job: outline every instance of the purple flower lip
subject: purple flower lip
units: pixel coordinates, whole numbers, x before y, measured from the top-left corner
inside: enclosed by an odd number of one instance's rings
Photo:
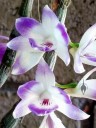
[[[48,114],[56,110],[57,108],[58,110],[58,105],[57,105],[52,108],[41,108],[34,106],[36,105],[31,104],[28,106],[31,111],[37,115],[40,116]]]
[[[34,41],[31,37],[30,40],[29,38],[30,44],[32,48],[36,48],[41,51],[48,52],[48,51],[52,51],[54,49],[51,49],[53,45],[53,44],[49,42],[42,44],[40,44],[40,45],[35,42],[35,39]]]

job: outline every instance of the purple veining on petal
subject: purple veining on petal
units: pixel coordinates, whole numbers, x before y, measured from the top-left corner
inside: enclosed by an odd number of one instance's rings
[[[83,56],[85,57],[89,60],[95,62],[96,62],[96,57],[86,54]]]
[[[31,93],[32,88],[39,85],[39,83],[33,80],[31,81],[30,81],[20,86],[17,92],[18,96],[22,99],[23,99],[27,96],[25,95],[30,92]],[[38,86],[38,88],[39,88],[39,87]]]
[[[31,104],[27,107],[29,107],[29,109],[37,115],[41,116],[51,113],[51,112],[56,110],[58,107],[56,104],[53,108],[47,108],[43,109],[45,108],[40,108],[34,105],[35,104]]]
[[[42,45],[38,45],[35,41],[35,39],[34,41],[31,37],[29,40],[31,47],[36,49],[36,48],[41,51],[48,52],[46,51],[51,51],[53,50],[49,47],[47,47],[49,46],[44,44]]]
[[[23,18],[19,18],[16,20],[16,24],[15,25],[17,30],[20,34],[24,36],[28,36],[29,34],[30,31],[31,33],[32,28],[40,24],[39,23],[39,22],[32,18],[28,18],[22,17]]]
[[[55,91],[55,88],[58,92],[57,93],[59,92],[59,96],[60,94],[63,98],[64,102],[69,103],[71,103],[70,97],[67,95],[65,91],[60,89],[60,88],[53,86],[52,87],[53,89],[51,90]]]
[[[66,30],[65,26],[63,26],[63,25],[59,23],[57,26],[57,27],[60,31],[63,38],[67,45],[68,45],[69,41],[69,37]]]
[[[6,48],[7,48],[5,43],[0,43],[0,64],[2,61],[3,57],[6,50]]]

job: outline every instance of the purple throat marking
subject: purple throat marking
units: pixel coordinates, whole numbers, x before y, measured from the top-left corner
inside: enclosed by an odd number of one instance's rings
[[[42,101],[42,105],[48,105],[46,106],[50,105],[50,103],[49,99],[45,99]]]

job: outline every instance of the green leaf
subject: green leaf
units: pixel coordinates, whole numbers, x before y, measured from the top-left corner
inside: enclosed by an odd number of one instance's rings
[[[56,83],[55,85],[60,88],[63,89],[71,88],[75,88],[77,85],[77,83],[72,83],[63,85]]]

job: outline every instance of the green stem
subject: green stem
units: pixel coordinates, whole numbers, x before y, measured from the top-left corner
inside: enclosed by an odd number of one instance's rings
[[[70,42],[69,45],[70,46],[73,48],[78,48],[79,47],[79,43],[76,43]]]
[[[60,88],[63,89],[71,88],[75,88],[77,85],[77,83],[72,83],[63,85],[56,83],[55,85]]]
[[[33,0],[22,0],[22,3],[19,11],[19,15],[22,17],[30,17],[31,15],[33,3]]]

